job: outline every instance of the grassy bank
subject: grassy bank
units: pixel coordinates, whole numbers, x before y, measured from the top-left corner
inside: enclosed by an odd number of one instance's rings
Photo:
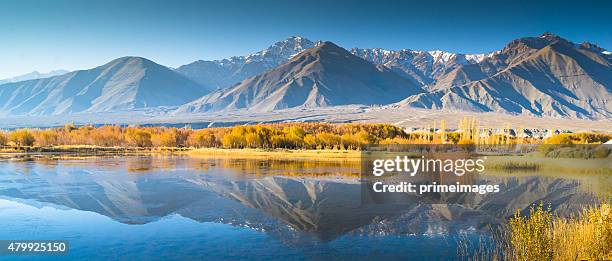
[[[135,154],[166,153],[183,153],[192,149],[187,148],[165,147],[148,148],[138,147],[107,147],[91,145],[63,145],[59,146],[4,146],[0,147],[0,154],[4,154],[8,155],[13,154],[68,154],[91,155],[101,155],[110,154],[114,155]]]
[[[280,159],[302,159],[325,160],[342,160],[359,161],[361,152],[353,150],[334,150],[322,149],[318,150],[292,149],[234,149],[212,148],[187,148],[165,147],[151,147],[147,148],[137,147],[106,147],[87,145],[65,145],[63,146],[48,146],[44,147],[26,146],[10,146],[0,147],[0,155],[9,157],[12,155],[69,155],[84,156],[129,155],[164,154],[186,155],[194,157],[239,158],[260,158],[265,159],[269,158]]]

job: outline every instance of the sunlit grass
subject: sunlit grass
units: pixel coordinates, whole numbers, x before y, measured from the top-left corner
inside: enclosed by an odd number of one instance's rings
[[[531,208],[528,216],[524,216],[517,210],[513,218],[509,219],[509,239],[510,247],[508,257],[512,260],[552,260],[554,255],[554,244],[552,216],[550,209],[545,209],[540,205],[534,208]]]
[[[566,218],[556,217],[549,208],[542,204],[530,208],[529,214],[524,215],[518,210],[509,220],[507,225],[497,238],[494,245],[477,242],[475,252],[466,251],[468,245],[474,245],[474,242],[465,242],[460,247],[460,253],[466,260],[515,260],[520,261],[543,260],[612,260],[612,215],[609,203],[586,208],[577,216],[573,218]]]
[[[541,205],[530,210],[529,216],[523,216],[517,211],[514,217],[510,219],[510,252],[508,257],[514,260],[608,260],[612,258],[612,217],[609,204],[604,204],[600,206],[583,210],[580,216],[572,219],[560,218],[554,218],[549,209],[544,209]]]
[[[244,158],[263,159],[273,158],[278,159],[307,159],[323,161],[327,160],[338,161],[336,160],[359,161],[361,157],[360,151],[334,150],[327,149],[319,150],[299,150],[277,149],[230,149],[208,148],[203,148],[201,149],[195,149],[188,152],[188,155],[194,157],[207,157],[211,156],[216,157]]]

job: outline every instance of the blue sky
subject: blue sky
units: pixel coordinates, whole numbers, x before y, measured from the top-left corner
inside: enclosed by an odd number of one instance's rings
[[[435,0],[413,1],[344,1],[340,0],[276,1],[152,1],[120,1],[0,0],[0,79],[37,70],[45,72],[55,69],[84,69],[94,67],[121,56],[142,56],[168,66],[175,67],[200,59],[216,59],[252,53],[291,35],[300,35],[313,40],[319,39],[332,41],[346,48],[357,47],[379,47],[393,49],[442,50],[466,53],[481,53],[500,49],[510,40],[524,36],[533,36],[549,31],[576,42],[590,41],[610,50],[612,46],[612,16],[608,14],[612,7],[612,1],[469,1],[441,1]]]

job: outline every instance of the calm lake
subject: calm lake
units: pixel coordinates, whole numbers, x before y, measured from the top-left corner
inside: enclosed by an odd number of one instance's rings
[[[504,221],[516,208],[525,209],[529,204],[542,200],[552,203],[553,209],[562,215],[570,215],[583,206],[599,201],[598,193],[607,188],[608,176],[602,186],[602,177],[568,178],[551,175],[500,173],[486,178],[504,186],[501,193],[471,197],[468,204],[361,204],[360,163],[288,160],[224,159],[163,156],[133,156],[73,159],[20,158],[0,160],[0,239],[9,240],[26,239],[69,240],[70,255],[61,257],[27,256],[0,256],[0,259],[113,259],[174,260],[257,259],[261,260],[312,259],[370,260],[375,259],[453,260],[458,258],[457,246],[462,239],[475,239],[486,237],[489,229]]]

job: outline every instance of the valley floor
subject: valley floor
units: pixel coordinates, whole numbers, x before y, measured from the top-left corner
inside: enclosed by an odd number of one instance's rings
[[[334,107],[290,109],[270,112],[261,112],[257,113],[245,111],[184,114],[173,115],[161,110],[99,114],[79,114],[67,116],[35,116],[0,118],[0,129],[27,127],[47,127],[62,126],[68,122],[73,122],[79,125],[88,124],[110,124],[173,125],[179,128],[189,124],[194,128],[229,126],[240,124],[270,123],[277,122],[320,122],[343,123],[353,122],[368,123],[389,123],[404,127],[423,127],[432,126],[434,121],[446,120],[446,126],[457,126],[458,122],[465,117],[477,117],[481,127],[488,128],[526,128],[551,129],[577,131],[596,131],[607,132],[612,130],[612,119],[593,120],[579,119],[568,119],[512,115],[499,113],[481,113],[458,111],[447,111],[406,108],[382,107],[372,107],[352,105]]]

